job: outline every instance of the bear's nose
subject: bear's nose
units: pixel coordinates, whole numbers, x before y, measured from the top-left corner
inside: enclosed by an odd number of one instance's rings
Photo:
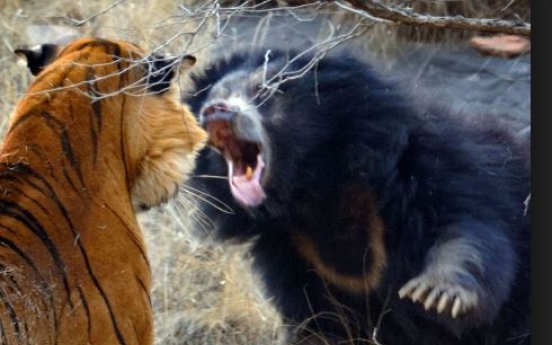
[[[233,106],[227,103],[223,102],[216,102],[208,105],[203,108],[200,112],[200,124],[205,127],[209,122],[213,121],[222,120],[231,122],[239,112],[239,108],[237,106]]]

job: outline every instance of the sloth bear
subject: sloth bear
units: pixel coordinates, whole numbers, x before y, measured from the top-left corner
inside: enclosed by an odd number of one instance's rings
[[[216,236],[222,240],[252,241],[251,255],[264,283],[264,289],[292,330],[292,344],[477,345],[530,344],[529,319],[529,253],[530,222],[526,202],[530,193],[530,166],[528,144],[488,118],[450,114],[441,106],[414,107],[411,97],[396,82],[381,76],[370,64],[345,53],[321,55],[263,49],[236,53],[213,63],[194,79],[196,92],[184,97],[210,135],[209,147],[200,154],[192,185],[233,208],[230,215],[205,202],[200,210],[216,224]]]

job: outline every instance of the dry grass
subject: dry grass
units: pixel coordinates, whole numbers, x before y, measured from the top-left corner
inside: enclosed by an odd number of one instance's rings
[[[179,344],[274,344],[278,330],[278,319],[276,313],[257,288],[259,284],[256,276],[252,275],[246,255],[248,245],[234,246],[221,246],[211,242],[208,238],[199,238],[190,231],[186,212],[172,203],[170,207],[152,211],[140,218],[146,229],[155,283],[153,294],[157,325],[158,344],[174,345]]]
[[[153,301],[156,318],[157,344],[205,344],[216,345],[275,344],[281,322],[270,304],[262,295],[257,278],[252,274],[247,256],[247,245],[235,246],[215,244],[208,238],[198,238],[189,227],[190,208],[173,202],[170,207],[152,211],[140,217],[145,229],[154,277]],[[4,132],[9,114],[19,96],[24,92],[31,79],[27,70],[17,63],[12,51],[16,47],[69,39],[74,37],[92,34],[110,38],[128,39],[151,49],[158,47],[174,54],[186,52],[198,56],[198,68],[208,60],[217,32],[216,17],[206,9],[190,17],[177,1],[165,0],[122,1],[112,0],[87,1],[77,0],[30,1],[0,0],[0,67],[2,78],[0,82],[0,135]],[[382,25],[374,25],[370,35],[363,36],[363,42],[381,52],[392,52],[399,46],[393,35],[398,31]],[[431,40],[440,39],[450,42],[465,34],[408,29],[398,30],[399,36],[420,39],[420,35]],[[527,0],[489,0],[495,7],[523,6]],[[332,13],[331,17],[341,22],[352,23],[357,19],[351,14]],[[486,15],[490,12],[481,11],[478,0],[463,2],[477,6],[467,10]],[[451,8],[438,6],[435,13],[458,13],[457,5]],[[181,1],[199,6],[205,5],[206,1]],[[77,28],[73,25],[92,16],[96,16]],[[503,12],[510,15],[513,7]]]

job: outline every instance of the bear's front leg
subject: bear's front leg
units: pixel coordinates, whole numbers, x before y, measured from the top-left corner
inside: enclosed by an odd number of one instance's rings
[[[489,323],[495,318],[511,289],[513,278],[515,274],[515,265],[516,257],[510,240],[504,229],[473,222],[448,227],[427,254],[425,267],[421,273],[404,284],[398,293],[400,298],[407,298],[414,302],[423,304],[424,308],[455,319],[466,316],[472,324]]]

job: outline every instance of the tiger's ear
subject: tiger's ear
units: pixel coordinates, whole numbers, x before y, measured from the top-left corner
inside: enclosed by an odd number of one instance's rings
[[[185,55],[181,57],[164,56],[153,54],[148,58],[148,78],[147,82],[149,91],[156,93],[161,93],[165,91],[169,88],[172,81],[177,74],[176,71],[182,71],[187,70],[194,66],[196,62],[196,58],[191,55]]]
[[[184,55],[180,62],[180,66],[179,67],[181,71],[190,69],[191,68],[194,66],[197,60],[196,60],[195,56],[191,55]]]
[[[31,72],[35,76],[42,71],[44,67],[52,61],[56,55],[58,50],[58,46],[54,44],[42,44],[29,49],[17,49],[13,52],[17,55],[26,59],[27,65]]]

